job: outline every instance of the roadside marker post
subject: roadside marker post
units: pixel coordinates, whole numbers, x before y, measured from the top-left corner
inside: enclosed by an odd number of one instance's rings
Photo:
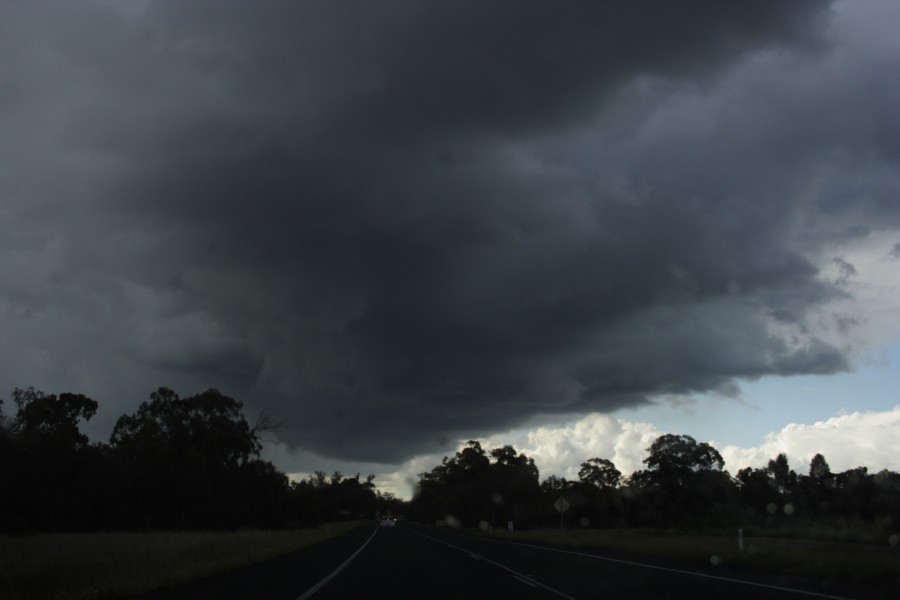
[[[561,496],[553,505],[560,514],[560,529],[563,529],[563,515],[566,510],[570,507],[570,504],[564,496]]]

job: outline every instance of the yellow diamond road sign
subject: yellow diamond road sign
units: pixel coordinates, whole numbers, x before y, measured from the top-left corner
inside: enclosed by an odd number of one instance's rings
[[[561,496],[553,505],[557,510],[558,512],[562,513],[566,511],[570,506],[569,502],[565,498]]]

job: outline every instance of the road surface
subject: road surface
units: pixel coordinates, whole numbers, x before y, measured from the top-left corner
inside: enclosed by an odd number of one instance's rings
[[[450,530],[404,523],[392,528],[373,525],[279,559],[147,597],[153,600],[217,599],[328,600],[361,598],[474,600],[531,599],[659,599],[798,600],[830,598],[886,599],[898,597],[899,589],[879,591],[829,585],[815,580],[789,580],[775,576],[757,577],[755,581],[746,581],[747,576],[712,567],[701,569],[681,565],[615,557],[486,539]]]

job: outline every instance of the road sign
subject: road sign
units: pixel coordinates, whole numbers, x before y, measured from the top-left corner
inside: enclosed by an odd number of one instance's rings
[[[564,513],[570,507],[570,503],[566,499],[565,497],[561,496],[553,505],[560,514]]]

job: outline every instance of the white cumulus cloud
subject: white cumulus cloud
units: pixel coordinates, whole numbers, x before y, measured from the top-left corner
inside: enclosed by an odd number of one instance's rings
[[[767,434],[763,443],[755,447],[723,446],[720,450],[729,470],[734,473],[740,468],[765,466],[769,460],[781,452],[785,453],[792,468],[799,473],[807,473],[810,459],[817,453],[823,454],[834,473],[864,465],[871,473],[886,469],[896,471],[900,469],[900,405],[891,410],[878,412],[854,412],[811,424],[791,423],[779,431]]]

